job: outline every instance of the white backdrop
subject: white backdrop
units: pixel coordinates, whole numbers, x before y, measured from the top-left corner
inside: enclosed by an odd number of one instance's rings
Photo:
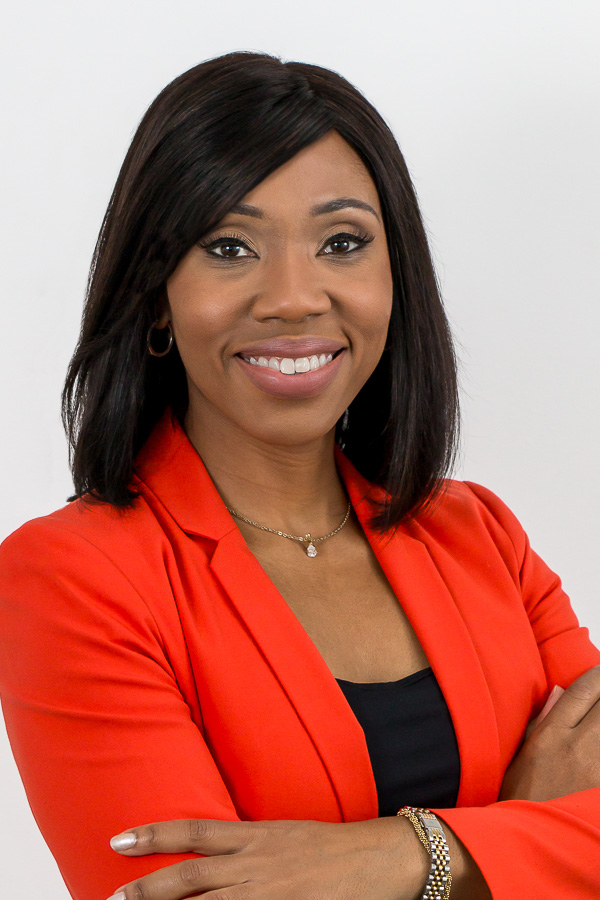
[[[24,2],[2,15],[2,138],[0,149],[4,220],[1,227],[2,279],[2,411],[0,540],[26,520],[62,506],[71,490],[66,445],[59,418],[59,396],[70,355],[76,343],[87,270],[101,219],[126,148],[145,109],[165,83],[199,61],[236,49],[258,50],[335,69],[359,87],[386,118],[404,151],[421,202],[462,363],[464,442],[458,476],[481,482],[499,494],[521,518],[535,548],[561,576],[578,615],[600,644],[600,609],[596,562],[599,541],[598,397],[600,146],[600,8],[596,0],[380,0],[328,3],[304,0],[296,6],[265,0],[244,3],[138,0]],[[3,731],[0,735],[0,889],[14,900],[67,900],[68,893],[31,816]]]

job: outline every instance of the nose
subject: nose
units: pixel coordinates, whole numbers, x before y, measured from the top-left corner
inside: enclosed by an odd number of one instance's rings
[[[274,318],[296,323],[312,315],[321,315],[331,310],[331,301],[316,262],[292,249],[284,253],[276,254],[263,269],[261,284],[256,293],[252,310],[253,316],[258,322]]]

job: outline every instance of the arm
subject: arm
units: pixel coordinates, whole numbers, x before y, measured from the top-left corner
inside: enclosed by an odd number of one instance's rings
[[[34,814],[72,895],[79,900],[104,900],[118,887],[193,856],[189,842],[152,851],[159,856],[121,855],[110,849],[109,838],[134,824],[189,819],[240,820],[202,736],[201,724],[193,721],[175,678],[161,633],[147,604],[131,582],[98,548],[56,523],[40,520],[26,524],[0,547],[0,692],[12,747]],[[324,833],[331,837],[331,862],[336,892],[341,870],[355,893],[356,879],[365,879],[365,890],[371,897],[376,884],[398,898],[400,884],[410,898],[419,896],[428,872],[428,859],[406,819],[378,819],[363,823],[290,823],[290,854],[298,851],[298,830],[305,826],[308,845],[322,847]],[[260,832],[263,823],[242,823]],[[279,861],[282,853],[279,846],[273,856]],[[279,837],[285,827],[276,822]]]
[[[516,897],[563,897],[572,900],[590,900],[598,895],[600,880],[600,784],[590,762],[586,790],[580,790],[579,772],[574,767],[569,788],[565,795],[542,801],[529,799],[504,800],[484,808],[462,808],[435,811],[471,853],[490,887],[494,900],[512,900]],[[470,485],[482,505],[482,514],[490,519],[490,529],[497,528],[508,534],[514,547],[514,569],[547,677],[549,689],[556,685],[566,688],[588,670],[600,663],[600,652],[590,643],[587,629],[580,627],[559,579],[532,550],[526,535],[515,517],[495,495],[480,486]],[[556,744],[552,751],[557,756],[560,751]]]
[[[208,892],[236,900],[286,900],[290,898],[350,900],[364,896],[374,900],[421,900],[429,873],[431,861],[406,818],[383,817],[344,824],[299,820],[283,820],[235,823],[211,820],[186,820],[157,822],[131,828],[113,840],[114,850],[129,856],[190,851],[207,858],[198,861],[168,865],[119,888],[113,900],[180,900]],[[453,864],[452,900],[490,900],[491,895],[475,863],[460,842],[448,835]]]
[[[147,822],[203,815],[220,819],[238,819],[235,807],[203,739],[200,723],[195,723],[177,685],[156,623],[142,596],[105,555],[82,538],[43,519],[26,524],[0,547],[0,692],[10,742],[35,818],[73,896],[80,900],[102,900],[111,894],[115,886],[156,868],[160,860],[121,858],[110,849],[109,838],[134,821]]]

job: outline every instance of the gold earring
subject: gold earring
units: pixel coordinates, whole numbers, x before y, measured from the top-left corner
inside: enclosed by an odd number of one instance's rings
[[[170,322],[168,322],[166,327],[169,332],[167,348],[160,352],[155,350],[152,346],[151,340],[153,331],[156,327],[158,320],[156,320],[149,328],[146,341],[148,350],[150,354],[156,357],[161,357],[166,355],[171,349],[173,342],[173,334]],[[156,330],[164,331],[165,328]]]

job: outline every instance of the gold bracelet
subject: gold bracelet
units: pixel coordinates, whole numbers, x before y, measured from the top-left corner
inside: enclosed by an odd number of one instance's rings
[[[452,882],[449,849],[443,829],[438,819],[430,810],[406,806],[397,812],[397,816],[405,816],[410,820],[421,842],[431,857],[431,865],[427,883],[424,890],[422,900],[448,900]]]

